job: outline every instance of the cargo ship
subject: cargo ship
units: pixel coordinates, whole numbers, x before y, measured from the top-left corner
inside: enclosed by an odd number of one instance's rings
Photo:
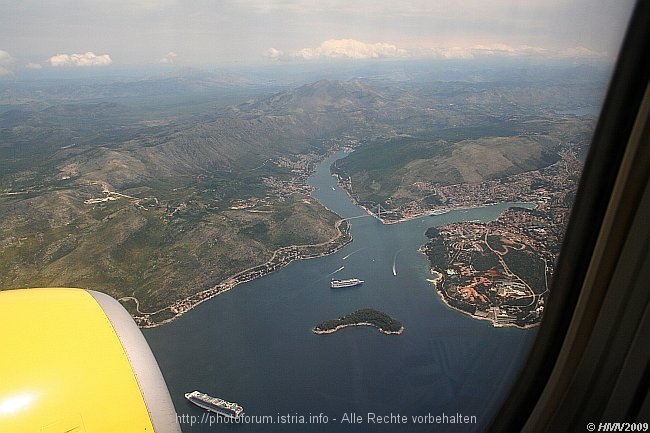
[[[186,399],[198,406],[209,411],[214,412],[225,417],[235,420],[239,419],[243,414],[243,407],[235,403],[226,401],[222,399],[210,396],[195,390],[195,391],[185,394]]]
[[[351,287],[360,285],[364,283],[364,281],[357,278],[354,278],[350,279],[332,279],[331,282],[331,288],[338,288]]]

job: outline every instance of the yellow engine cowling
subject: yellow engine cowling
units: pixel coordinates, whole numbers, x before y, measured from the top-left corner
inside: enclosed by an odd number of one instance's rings
[[[0,291],[0,432],[15,433],[71,433],[96,432],[125,433],[136,432],[159,433],[179,433],[180,429],[169,393],[157,363],[144,337],[124,308],[108,295],[89,290],[65,288],[40,288]]]

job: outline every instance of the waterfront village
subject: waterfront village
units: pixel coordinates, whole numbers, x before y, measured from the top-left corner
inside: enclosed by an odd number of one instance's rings
[[[437,214],[457,209],[469,208],[499,203],[514,202],[535,203],[537,209],[543,211],[551,208],[555,209],[555,223],[562,224],[568,214],[570,203],[567,204],[567,195],[572,196],[575,192],[583,164],[576,157],[576,145],[565,143],[559,153],[561,159],[547,167],[493,180],[488,180],[478,183],[469,183],[450,185],[442,185],[426,182],[417,182],[412,186],[425,195],[419,199],[412,201],[394,209],[386,210],[382,205],[381,219],[386,223],[397,222],[428,214]],[[390,199],[385,202],[386,207],[390,207]],[[566,212],[560,212],[564,206]],[[371,213],[377,209],[368,209]]]
[[[266,275],[286,266],[295,260],[318,257],[332,254],[352,241],[349,224],[344,220],[340,220],[337,225],[338,236],[325,243],[310,245],[292,245],[274,251],[271,257],[267,262],[240,272],[210,288],[199,292],[176,302],[170,306],[151,313],[144,313],[136,309],[138,314],[132,316],[139,327],[151,327],[166,323],[192,309],[200,303],[212,298],[238,285]],[[137,308],[137,300],[127,297],[119,300],[124,301],[135,300]]]

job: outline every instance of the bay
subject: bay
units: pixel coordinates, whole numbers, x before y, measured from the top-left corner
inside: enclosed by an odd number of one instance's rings
[[[342,217],[351,218],[353,242],[333,255],[293,263],[275,273],[241,285],[202,304],[170,324],[143,331],[159,363],[173,399],[183,432],[373,432],[418,431],[483,432],[499,407],[522,367],[536,334],[535,329],[497,328],[449,308],[442,302],[427,278],[431,278],[426,257],[417,250],[427,240],[424,234],[428,227],[469,220],[490,221],[513,203],[456,211],[385,226],[363,212],[336,184],[328,169],[332,162],[345,155],[341,151],[321,163],[308,182],[317,189],[312,196]],[[317,335],[310,331],[317,324],[368,306],[384,312],[402,322],[406,329],[402,335],[385,335],[370,327],[347,328],[333,334]],[[196,389],[243,405],[247,416],[241,424],[227,424],[223,418],[203,416],[204,411],[186,401],[183,394]],[[366,282],[360,287],[330,290],[329,279],[334,278],[359,277]],[[470,423],[458,423],[458,414],[469,418]]]

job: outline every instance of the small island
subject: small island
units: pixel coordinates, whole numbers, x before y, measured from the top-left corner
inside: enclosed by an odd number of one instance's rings
[[[334,320],[328,320],[317,325],[312,331],[316,334],[328,334],[333,333],[341,329],[352,326],[371,326],[375,327],[381,332],[385,334],[401,334],[404,330],[403,324],[384,313],[370,308],[365,309],[360,309]]]

